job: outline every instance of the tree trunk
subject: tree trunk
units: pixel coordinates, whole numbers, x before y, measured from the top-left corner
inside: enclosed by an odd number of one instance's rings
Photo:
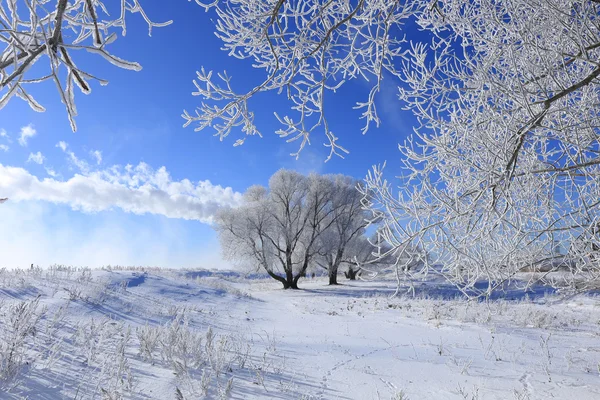
[[[290,269],[292,268],[288,268],[287,270],[286,268],[286,284],[287,286],[284,285],[284,289],[290,289],[288,288],[297,289],[297,280],[294,279],[292,270]]]
[[[338,265],[334,264],[335,265],[331,265],[328,270],[329,281],[329,285],[338,285],[337,278],[338,269]]]
[[[350,280],[356,280],[356,277],[360,269],[356,270],[354,270],[350,268],[345,274],[346,278]]]
[[[284,289],[288,289],[290,287],[290,283],[287,279],[276,274],[269,270],[267,270],[268,275],[272,277],[274,279],[282,283]]]
[[[292,280],[290,288],[293,289],[299,289],[298,284],[299,279],[305,275],[305,273],[301,270]]]
[[[304,261],[302,267],[296,276],[294,277],[292,286],[290,287],[293,289],[300,289],[297,285],[298,282],[301,277],[305,277],[306,276],[306,272],[308,268],[310,259],[308,251],[306,251],[304,257]]]
[[[332,263],[331,265],[330,263],[328,270],[329,274],[329,285],[338,285],[337,278],[338,270],[345,250],[345,246],[338,249],[335,258]]]
[[[330,274],[329,277],[329,285],[339,285],[339,283],[337,281],[337,274],[334,275]]]

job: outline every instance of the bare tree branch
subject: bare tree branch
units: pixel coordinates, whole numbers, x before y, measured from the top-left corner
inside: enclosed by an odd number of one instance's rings
[[[91,53],[98,54],[113,64],[121,68],[140,70],[139,64],[128,62],[110,54],[105,48],[116,39],[115,31],[120,27],[125,34],[125,18],[127,13],[140,13],[150,28],[166,26],[171,22],[155,23],[149,20],[138,0],[129,1],[121,0],[121,17],[112,19],[102,1],[94,0],[56,0],[41,2],[37,0],[25,0],[0,6],[0,26],[6,35],[0,37],[0,110],[16,95],[26,101],[36,112],[44,110],[26,90],[25,83],[38,83],[51,78],[60,90],[59,96],[66,107],[73,131],[77,130],[74,119],[76,112],[72,88],[76,84],[85,95],[91,93],[91,88],[84,78],[96,79],[91,73],[78,69],[67,49],[84,49]],[[30,71],[40,71],[31,67],[45,54],[50,60],[50,72],[42,72],[42,77],[31,76]],[[66,82],[62,83],[58,76],[62,66],[68,70]],[[65,28],[74,33],[70,42],[65,44],[63,33]],[[109,33],[104,43],[100,34],[101,30]],[[21,14],[18,7],[27,7],[27,12]],[[99,13],[108,17],[100,21]],[[89,37],[93,38],[90,44],[85,43]],[[69,93],[64,94],[63,85]]]

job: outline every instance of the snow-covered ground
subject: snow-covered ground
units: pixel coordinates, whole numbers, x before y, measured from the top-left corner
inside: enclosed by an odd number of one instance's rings
[[[600,399],[600,297],[588,295],[563,299],[551,294],[530,298],[512,292],[510,300],[494,300],[487,303],[458,300],[449,286],[430,283],[417,287],[417,298],[389,298],[395,289],[394,281],[350,282],[331,288],[320,278],[301,281],[302,291],[283,291],[275,280],[243,279],[239,274],[156,270],[58,270],[0,271],[0,399],[87,399],[91,398],[178,399],[219,398],[246,399],[571,399]]]

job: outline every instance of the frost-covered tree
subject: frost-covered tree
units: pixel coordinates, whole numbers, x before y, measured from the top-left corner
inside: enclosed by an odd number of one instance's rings
[[[341,264],[351,262],[359,254],[355,248],[365,231],[367,213],[362,207],[362,196],[356,187],[358,182],[354,179],[343,175],[324,175],[312,174],[305,176],[293,171],[280,170],[270,178],[269,187],[253,186],[246,191],[242,206],[235,209],[223,209],[218,213],[215,226],[226,258],[258,267],[283,284],[284,288],[298,289],[298,281],[312,266],[319,265],[329,271],[329,284],[337,284],[337,273]]]
[[[237,92],[235,81],[230,75],[199,71],[195,92],[205,100],[193,113],[183,113],[187,124],[195,124],[198,129],[212,127],[222,139],[239,126],[244,134],[235,144],[243,143],[245,137],[259,133],[247,100],[261,91],[279,91],[289,99],[292,113],[278,117],[282,125],[279,135],[289,141],[299,140],[299,151],[319,129],[325,136],[332,155],[345,152],[328,120],[325,103],[338,88],[353,79],[368,80],[369,94],[355,106],[363,112],[364,129],[380,122],[375,100],[384,83],[398,85],[399,106],[412,111],[418,120],[414,135],[401,149],[403,156],[402,180],[396,189],[377,167],[367,178],[365,193],[375,217],[383,223],[382,234],[393,249],[420,248],[432,257],[423,270],[442,274],[470,294],[485,294],[550,256],[557,239],[568,249],[569,271],[536,275],[553,285],[586,288],[599,283],[600,267],[590,245],[575,245],[578,239],[595,244],[600,202],[600,2],[596,0],[370,0],[288,1],[222,0],[205,6],[217,12],[216,32],[231,56],[252,61],[254,67],[264,70],[264,79],[248,92]],[[478,293],[475,283],[485,278],[490,286]]]
[[[65,104],[72,129],[76,130],[75,118],[77,111],[74,98],[76,85],[83,94],[89,94],[93,88],[88,81],[97,80],[102,86],[108,82],[94,76],[91,71],[83,70],[77,66],[75,53],[83,51],[100,56],[115,66],[126,69],[139,71],[142,67],[137,63],[124,60],[110,53],[107,48],[117,37],[117,33],[126,34],[126,18],[128,14],[139,13],[148,25],[150,35],[153,28],[166,26],[172,22],[158,23],[152,22],[143,9],[138,0],[112,0],[108,1],[92,0],[8,0],[0,2],[0,110],[15,96],[25,100],[36,112],[44,111],[44,107],[36,101],[27,89],[29,85],[49,80],[55,82],[61,101]]]
[[[346,269],[344,272],[345,277],[350,280],[354,280],[364,272],[371,276],[375,276],[382,271],[395,266],[396,262],[392,248],[385,243],[381,243],[376,233],[370,237],[362,235],[355,238],[350,244],[343,263]]]
[[[342,263],[347,262],[355,246],[359,244],[357,239],[363,235],[367,223],[365,211],[362,206],[362,195],[357,189],[359,182],[349,177],[341,175],[330,176],[332,190],[331,201],[331,211],[327,219],[327,225],[319,237],[318,252],[321,264],[328,271],[329,285],[338,285],[337,279],[338,271]]]
[[[384,262],[383,258],[378,254],[377,249],[367,237],[363,236],[360,236],[351,242],[342,265],[345,267],[344,274],[345,277],[350,280],[356,280],[356,278],[361,276],[363,267],[367,264],[370,272],[371,272]]]
[[[265,271],[274,279],[282,283],[284,288],[298,289],[298,280],[305,275],[317,250],[317,243],[319,236],[328,223],[326,219],[331,212],[331,186],[326,178],[313,174],[307,177],[291,170],[280,170],[271,177],[268,188],[257,186],[250,187],[245,194],[242,206],[235,209],[223,209],[217,215],[215,225],[224,254],[230,260],[249,263]]]
[[[386,221],[386,239],[396,247],[411,242],[423,246],[437,256],[438,271],[472,294],[478,294],[474,283],[484,278],[490,283],[480,294],[486,294],[515,277],[524,269],[529,270],[554,257],[555,242],[565,243],[565,249],[576,237],[593,237],[593,229],[600,217],[599,83],[600,37],[598,13],[600,5],[592,1],[513,1],[474,1],[462,8],[455,2],[438,2],[434,10],[417,15],[418,23],[433,33],[433,46],[416,45],[410,56],[410,70],[401,75],[405,83],[400,88],[400,97],[419,117],[421,126],[414,141],[403,147],[405,163],[404,184],[411,189],[396,194],[377,167],[366,181],[373,194],[373,210]],[[590,257],[589,251],[571,247],[564,261],[548,273],[534,276],[554,286],[588,288],[598,284],[600,265]]]

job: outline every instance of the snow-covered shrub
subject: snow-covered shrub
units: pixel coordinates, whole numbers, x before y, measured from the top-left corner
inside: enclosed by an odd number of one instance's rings
[[[100,321],[92,320],[88,323],[81,323],[77,325],[75,336],[73,341],[76,344],[80,354],[84,357],[84,362],[89,366],[93,365],[96,361],[98,353],[100,352],[105,340],[106,335],[105,328],[109,321],[107,318]]]
[[[19,374],[27,367],[31,368],[32,359],[28,357],[27,351],[32,344],[31,341],[36,337],[37,331],[37,324],[42,317],[47,312],[45,308],[38,309],[39,303],[39,297],[34,300],[28,301],[24,301],[8,305],[0,303],[0,388],[5,388],[18,378]]]
[[[99,384],[100,390],[104,397],[108,400],[116,400],[124,398],[126,394],[130,393],[134,387],[134,379],[126,352],[131,338],[131,327],[119,324],[113,338],[111,351],[104,352],[105,356],[102,364]]]
[[[168,362],[176,372],[182,373],[190,369],[197,369],[201,367],[204,362],[202,344],[203,336],[200,332],[190,328],[187,314],[183,312],[176,316],[170,324],[162,328],[160,332],[160,336],[158,340],[160,344],[160,353],[163,360]]]
[[[142,358],[145,361],[153,362],[154,354],[158,347],[161,333],[161,327],[157,327],[149,326],[147,323],[145,326],[136,328],[136,334],[138,338],[139,344],[139,349],[138,353]]]

